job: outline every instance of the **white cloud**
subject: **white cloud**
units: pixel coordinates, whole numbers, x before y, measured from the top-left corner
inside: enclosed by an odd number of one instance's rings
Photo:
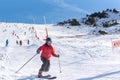
[[[83,9],[76,6],[74,6],[70,4],[64,2],[64,0],[51,0],[53,3],[58,5],[58,6],[69,10],[80,13],[89,14],[89,12]]]

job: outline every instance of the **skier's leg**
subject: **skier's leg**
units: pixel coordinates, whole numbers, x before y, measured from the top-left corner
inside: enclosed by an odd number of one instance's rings
[[[39,78],[43,76],[43,74],[42,76],[43,71],[39,70],[38,77]]]
[[[43,76],[43,72],[45,71],[47,62],[45,58],[41,58],[42,63],[43,63],[39,71],[38,76],[39,77]]]
[[[46,72],[49,71],[50,67],[50,61],[48,59],[46,62],[45,70]]]

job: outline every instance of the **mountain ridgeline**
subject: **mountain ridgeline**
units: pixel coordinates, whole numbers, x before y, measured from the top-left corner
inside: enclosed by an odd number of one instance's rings
[[[82,24],[94,27],[98,26],[102,26],[108,28],[106,27],[110,27],[118,24],[120,19],[120,11],[119,11],[115,9],[105,9],[107,10],[103,10],[102,12],[96,12],[89,15],[87,14],[85,18],[79,19],[70,19],[62,22],[58,22],[57,25],[66,26],[66,25],[71,26],[81,26],[81,24]]]

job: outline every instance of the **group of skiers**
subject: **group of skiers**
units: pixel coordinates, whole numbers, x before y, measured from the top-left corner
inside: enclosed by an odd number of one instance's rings
[[[23,41],[21,40],[17,41],[19,40],[16,40],[16,44],[22,46],[23,45]],[[7,47],[9,43],[9,41],[10,40],[6,39],[5,46]],[[27,44],[29,45],[30,44],[30,40],[27,40]]]
[[[19,40],[16,40],[16,44],[20,45],[21,47],[23,45],[23,41],[21,40],[17,41]],[[30,44],[30,40],[28,38],[27,42],[28,46]]]

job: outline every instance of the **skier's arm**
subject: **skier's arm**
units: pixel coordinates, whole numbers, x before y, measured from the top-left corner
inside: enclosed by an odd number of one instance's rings
[[[52,47],[52,55],[55,57],[59,57],[59,54],[57,55]]]
[[[38,55],[42,49],[43,51],[43,46],[41,46],[37,49],[36,53],[37,52]]]
[[[57,57],[56,52],[55,54],[54,50],[52,50],[52,55],[55,57]]]

